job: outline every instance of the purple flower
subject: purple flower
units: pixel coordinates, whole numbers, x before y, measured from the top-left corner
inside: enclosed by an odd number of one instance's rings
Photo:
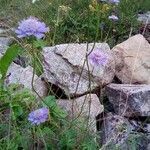
[[[49,109],[44,107],[42,108],[41,108],[31,112],[28,117],[28,120],[34,125],[39,125],[39,124],[44,122],[48,119]]]
[[[94,50],[89,54],[88,58],[90,63],[94,66],[103,66],[107,63],[108,57],[105,53],[102,52],[101,49],[97,49],[95,50]]]
[[[33,17],[30,16],[29,18],[25,19],[20,22],[19,21],[19,25],[15,32],[16,32],[18,38],[28,37],[30,36],[34,36],[38,39],[40,39],[44,37],[46,32],[50,31],[49,30],[48,26],[47,28],[44,22],[40,22],[37,18]]]
[[[107,18],[113,21],[118,21],[119,19],[116,15],[112,15]]]

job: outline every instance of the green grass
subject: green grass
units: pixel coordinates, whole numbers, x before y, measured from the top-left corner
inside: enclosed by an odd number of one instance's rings
[[[74,42],[87,42],[87,41],[91,42],[95,41],[96,42],[106,41],[112,46],[128,37],[131,31],[134,33],[138,32],[138,28],[137,15],[139,11],[146,11],[150,9],[150,0],[122,0],[119,6],[114,7],[109,5],[110,6],[105,6],[101,3],[95,4],[96,0],[75,0],[77,1],[69,0],[40,0],[33,5],[30,0],[0,0],[0,15],[3,18],[9,18],[7,24],[16,26],[18,21],[31,15],[39,18],[48,24],[51,30],[46,39],[48,44],[48,45],[52,45],[56,44]],[[112,23],[108,18],[112,11],[118,12],[119,20],[117,23]],[[101,30],[100,25],[101,23],[105,24],[105,28]],[[92,5],[92,9],[88,7]],[[109,10],[104,8],[109,7]]]

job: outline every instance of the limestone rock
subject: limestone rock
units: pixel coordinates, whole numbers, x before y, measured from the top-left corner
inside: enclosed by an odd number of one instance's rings
[[[81,97],[75,99],[67,100],[60,100],[62,99],[57,100],[57,103],[60,107],[68,112],[70,118],[74,119],[75,118],[84,118],[85,122],[85,125],[88,121],[88,124],[91,129],[91,130],[96,131],[96,116],[97,116],[104,111],[104,109],[103,105],[101,105],[99,100],[96,94],[88,94]]]
[[[113,57],[109,47],[108,44],[104,43],[95,43],[95,45],[92,43],[88,45],[88,52],[87,49],[87,44],[65,44],[57,45],[53,47],[48,47],[44,48],[43,52],[44,60],[44,68],[45,74],[49,82],[56,85],[65,91],[66,95],[73,96],[77,95],[81,95],[97,88],[97,87],[105,85],[111,82],[114,76],[115,65]],[[92,51],[96,51],[94,50],[99,49],[104,53],[108,55],[108,61],[106,65],[102,66],[96,67],[89,63],[88,62],[89,66],[85,61],[87,53],[88,54]]]
[[[116,75],[122,82],[123,83],[127,83],[127,84],[131,83],[148,84],[150,83],[150,45],[146,39],[140,34],[139,34],[132,37],[120,44],[119,44],[112,49],[114,53],[116,62]]]
[[[6,50],[12,42],[12,39],[8,37],[0,37],[0,53],[3,54],[4,54]]]
[[[103,145],[101,149],[110,150],[116,148],[116,149],[125,150],[130,150],[134,149],[139,150],[149,150],[150,139],[150,135],[148,132],[146,133],[139,132],[127,119],[121,116],[109,113],[107,114],[106,114],[102,124],[102,129],[101,127],[102,133],[101,132],[102,139],[102,143]],[[135,120],[134,122],[136,122]]]
[[[106,87],[106,93],[109,99],[109,100],[113,105],[115,112],[120,115],[123,116],[131,117],[136,116],[150,116],[150,85],[138,85],[120,84],[111,84]]]
[[[22,68],[22,67],[14,63],[12,63],[8,70],[7,75],[8,76],[6,81],[6,85],[7,83],[8,85],[13,83],[20,84],[24,86],[26,88],[32,89],[32,85],[31,82],[32,84],[33,68],[31,66],[25,67],[27,68]],[[45,83],[35,74],[34,77],[34,82],[33,80],[34,88],[36,91],[41,97],[46,96],[47,90]]]
[[[138,14],[138,21],[142,22],[142,23],[146,24],[150,23],[150,11],[147,12],[143,14]]]
[[[14,63],[12,63],[9,68],[7,72],[7,78],[5,82],[6,82],[6,85],[13,84],[13,83],[23,85],[24,87],[32,90],[32,86],[31,82],[32,84],[33,68],[30,66],[29,66],[25,68],[21,67],[21,66]],[[45,82],[41,80],[42,79],[35,74],[34,76],[34,80],[33,82],[34,88],[41,98],[42,97],[43,97],[47,95],[47,86]],[[0,59],[2,56],[2,54],[0,54]],[[37,94],[36,96],[38,97]]]
[[[108,150],[112,148],[114,148],[114,146],[121,146],[126,149],[126,145],[124,143],[127,139],[128,138],[131,131],[132,131],[131,126],[128,121],[128,120],[118,115],[114,115],[110,113],[109,113],[107,114],[106,114],[102,124],[101,131],[102,129],[101,137],[102,135],[102,141],[103,147],[106,147],[106,150]]]

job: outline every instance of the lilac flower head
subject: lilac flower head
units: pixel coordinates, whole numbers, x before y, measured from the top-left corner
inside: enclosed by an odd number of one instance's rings
[[[90,63],[94,66],[104,66],[107,62],[108,61],[108,57],[105,53],[100,50],[102,49],[95,49],[97,50],[93,50],[89,55],[88,58]]]
[[[113,21],[118,21],[119,19],[116,15],[112,15],[107,18]]]
[[[35,38],[40,39],[44,37],[46,32],[50,31],[49,30],[48,26],[47,28],[45,24],[45,23],[38,20],[37,18],[33,17],[30,16],[29,18],[25,19],[20,22],[19,21],[19,25],[15,32],[16,32],[18,38],[20,38],[32,36],[37,37]]]
[[[28,117],[28,120],[34,125],[39,125],[41,123],[45,122],[48,118],[49,111],[48,108],[42,107],[44,108],[41,108],[31,112]]]

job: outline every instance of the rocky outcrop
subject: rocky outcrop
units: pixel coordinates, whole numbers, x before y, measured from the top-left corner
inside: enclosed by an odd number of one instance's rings
[[[0,53],[3,54],[4,54],[7,49],[12,42],[12,39],[8,37],[0,37]]]
[[[148,42],[142,35],[138,34],[130,38],[122,43],[115,46],[112,50],[113,50],[116,62],[116,75],[122,82],[123,83],[129,83],[150,84],[150,77],[149,79],[150,71],[150,45]]]
[[[104,109],[103,105],[101,105],[98,97],[94,94],[88,94],[81,97],[75,99],[65,100],[58,99],[57,102],[57,103],[60,107],[68,112],[69,116],[69,118],[74,119],[82,119],[86,126],[87,124],[88,126],[92,131],[96,132],[96,117],[104,111]]]
[[[7,72],[7,76],[6,83],[8,85],[13,83],[18,84],[20,84],[24,86],[24,87],[32,90],[32,84],[33,68],[31,66],[25,67],[27,68],[22,68],[22,67],[14,63],[12,63]],[[42,81],[40,77],[38,77],[35,73],[33,83],[35,91],[41,96],[41,97],[46,96],[47,92],[46,83],[43,81]]]
[[[139,132],[137,129],[137,128],[142,129],[143,126],[135,121],[130,122],[131,121],[121,116],[109,113],[107,114],[106,114],[102,124],[101,131],[102,129],[102,143],[103,145],[101,149],[109,150],[113,149],[128,150],[136,149],[134,150],[149,150],[150,140],[150,133],[146,134],[143,133],[145,132]],[[134,122],[134,124],[132,123]],[[136,127],[135,125],[136,123]]]
[[[12,29],[13,31],[13,29],[4,28],[0,28],[0,53],[3,54],[4,54],[7,49],[9,46],[13,41],[13,40],[9,35]]]
[[[147,12],[142,14],[138,14],[138,21],[143,22],[141,23],[146,24],[150,23],[150,11]]]
[[[150,85],[138,85],[120,84],[109,84],[106,89],[106,93],[108,97],[110,102],[113,104],[115,112],[120,115],[123,116],[131,117],[138,116],[150,116]]]
[[[7,76],[5,82],[6,85],[14,84],[18,84],[21,85],[26,88],[33,90],[32,85],[33,68],[30,66],[29,66],[25,68],[22,67],[14,63],[12,63],[9,67],[7,72]],[[45,82],[40,79],[42,78],[38,77],[35,73],[33,82],[34,88],[38,94],[38,95],[35,93],[38,98],[40,97],[38,96],[43,97],[47,95],[47,86]],[[4,55],[0,54],[0,58]]]
[[[46,77],[50,83],[57,85],[59,87],[65,91],[66,95],[72,96],[81,95],[93,90],[101,86],[103,86],[111,82],[114,76],[114,72],[115,68],[114,59],[111,52],[109,47],[108,44],[104,43],[98,43],[92,44],[93,43],[89,44],[87,49],[87,44],[67,44],[57,45],[53,47],[47,47],[43,49],[44,63],[44,70]],[[101,53],[102,51],[106,56],[107,54],[107,62],[105,66],[100,65],[98,66],[93,66],[89,61],[87,64],[87,55],[93,52],[98,49]]]

